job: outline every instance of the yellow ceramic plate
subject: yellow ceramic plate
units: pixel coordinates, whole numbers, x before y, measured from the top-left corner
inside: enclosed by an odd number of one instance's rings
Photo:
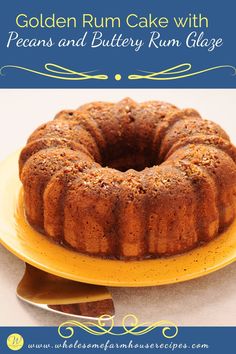
[[[222,235],[210,243],[192,251],[178,256],[161,259],[138,261],[131,261],[127,262],[123,261],[99,259],[80,254],[62,247],[52,242],[41,234],[32,229],[25,219],[22,198],[21,184],[18,177],[18,163],[17,163],[19,152],[16,152],[5,160],[0,166],[0,241],[6,248],[18,257],[32,265],[53,274],[66,278],[86,283],[104,285],[124,287],[150,286],[174,283],[191,279],[208,274],[229,264],[236,260],[236,222]]]

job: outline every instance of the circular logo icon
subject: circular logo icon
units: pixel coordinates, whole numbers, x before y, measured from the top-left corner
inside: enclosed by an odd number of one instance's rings
[[[23,338],[20,334],[16,333],[12,333],[14,334],[9,335],[7,339],[7,344],[8,348],[15,351],[19,350],[23,347],[24,343],[24,339]]]

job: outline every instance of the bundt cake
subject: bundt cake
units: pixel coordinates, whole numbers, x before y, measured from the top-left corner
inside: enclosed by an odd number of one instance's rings
[[[178,254],[193,248],[216,237],[234,220],[236,213],[236,151],[228,136],[220,126],[208,120],[202,119],[199,113],[192,109],[180,109],[168,103],[152,101],[139,104],[128,98],[116,103],[95,102],[84,105],[75,110],[65,110],[57,114],[54,120],[42,125],[32,133],[20,155],[19,162],[20,178],[23,184],[25,209],[28,220],[31,225],[59,243],[71,247],[79,252],[97,256],[121,259],[140,259]]]

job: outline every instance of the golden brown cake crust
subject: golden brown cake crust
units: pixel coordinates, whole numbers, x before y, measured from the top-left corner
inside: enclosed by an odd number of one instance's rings
[[[236,150],[228,136],[220,126],[201,117],[195,109],[180,109],[171,104],[158,101],[150,101],[139,104],[128,98],[117,103],[93,102],[82,106],[75,110],[66,110],[59,112],[53,120],[41,126],[32,133],[19,158],[20,177],[23,184],[26,214],[31,224],[53,239],[80,252],[98,256],[122,259],[144,259],[150,257],[167,256],[184,252],[214,238],[234,220],[236,213]]]

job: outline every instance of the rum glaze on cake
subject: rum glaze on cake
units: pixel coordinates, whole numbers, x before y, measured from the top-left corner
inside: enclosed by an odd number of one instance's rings
[[[192,109],[180,109],[170,104],[157,101],[137,103],[127,98],[118,103],[94,102],[82,106],[75,110],[67,110],[59,112],[54,119],[36,129],[29,138],[19,158],[20,179],[23,185],[25,210],[29,223],[57,242],[71,247],[79,252],[97,256],[121,259],[140,259],[178,254],[196,247],[215,238],[234,220],[236,213],[236,151],[228,136],[220,126],[208,120],[202,119],[199,113]]]

